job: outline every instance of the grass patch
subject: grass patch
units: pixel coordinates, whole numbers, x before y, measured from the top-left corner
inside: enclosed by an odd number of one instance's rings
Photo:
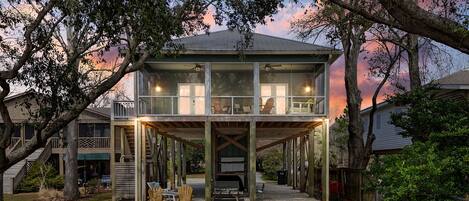
[[[21,193],[19,194],[5,194],[4,196],[4,200],[7,201],[33,201],[38,199],[39,197],[38,193]]]
[[[10,195],[9,194],[5,195],[4,196],[4,200],[7,201],[35,201],[39,199],[39,195],[36,191],[35,193],[22,193]],[[112,192],[105,192],[103,193],[99,193],[91,195],[88,197],[80,199],[82,201],[111,201],[112,199]]]

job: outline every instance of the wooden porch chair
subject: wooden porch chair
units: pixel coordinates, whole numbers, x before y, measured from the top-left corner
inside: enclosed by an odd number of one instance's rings
[[[163,189],[159,187],[157,188],[149,189],[148,192],[149,197],[149,201],[163,201]]]
[[[191,201],[192,199],[192,192],[193,190],[191,186],[187,185],[183,185],[178,189],[178,193],[179,199],[181,201]]]
[[[273,98],[269,98],[266,102],[264,106],[260,112],[262,114],[271,114],[271,112],[274,106],[274,100]]]

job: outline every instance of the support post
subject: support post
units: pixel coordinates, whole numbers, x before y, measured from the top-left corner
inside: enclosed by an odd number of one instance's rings
[[[135,120],[134,126],[135,132],[134,144],[135,162],[135,169],[136,167],[135,174],[135,201],[139,201],[143,200],[143,193],[142,195],[143,188],[142,183],[143,179],[142,177],[143,173],[142,160],[142,125],[140,121],[139,120]]]
[[[329,199],[329,130],[328,119],[324,119],[323,121],[322,128],[322,177],[322,200],[324,201],[328,201]]]
[[[121,154],[120,161],[122,164],[125,160],[126,154],[125,142],[126,138],[125,133],[125,129],[121,127],[120,129],[119,127],[120,133],[119,131],[120,135],[120,148]]]
[[[204,85],[205,91],[205,114],[207,115],[211,114],[211,63],[208,62],[204,64],[204,75],[205,81]]]
[[[207,201],[211,201],[212,199],[212,191],[213,177],[212,179],[213,174],[212,163],[213,163],[212,152],[212,142],[211,121],[206,119],[205,124],[205,175],[205,200]]]
[[[186,170],[186,157],[187,157],[186,153],[185,144],[181,143],[181,148],[182,152],[181,150],[182,155],[181,153],[182,159],[182,184],[187,184],[187,180],[186,175],[187,177]]]
[[[26,137],[25,132],[26,134],[26,124],[24,123],[22,123],[20,129],[20,137],[21,145],[24,145],[25,143]]]
[[[259,63],[257,62],[256,61],[253,65],[253,85],[254,92],[253,109],[253,113],[255,114],[259,114],[260,110],[260,101],[259,103],[260,95],[260,76]]]
[[[306,184],[305,159],[305,138],[306,137],[302,136],[300,138],[300,146],[299,150],[300,162],[300,174],[299,180],[300,186],[299,185],[300,192],[305,192]]]
[[[168,158],[168,146],[167,137],[163,136],[162,137],[162,146],[163,152],[162,150],[161,167],[161,183],[163,188],[167,188],[168,178],[167,162]]]
[[[115,157],[116,153],[115,146],[115,129],[112,119],[110,125],[111,144],[110,142],[111,150],[110,164],[111,182],[112,199],[113,201],[116,199],[115,196],[115,183],[116,179],[115,172],[115,161],[116,161]],[[59,167],[60,171],[63,171],[63,166],[61,165],[60,164],[62,164],[62,161],[59,162]],[[59,156],[59,161],[61,158],[61,153]]]
[[[292,185],[293,189],[297,189],[297,138],[294,138],[292,141],[293,146],[292,147],[293,160],[292,171],[293,169],[292,174],[293,174],[292,181],[293,182]]]
[[[288,174],[287,178],[288,182],[287,181],[288,186],[292,186],[292,176],[293,178],[292,169],[292,140],[288,140],[287,143],[287,174]]]
[[[59,174],[60,176],[64,176],[64,156],[63,154],[59,154]]]
[[[169,161],[170,165],[169,169],[170,181],[170,188],[173,190],[175,190],[176,186],[176,177],[175,179],[176,173],[175,168],[176,164],[175,159],[175,141],[174,139],[170,139],[170,157]]]
[[[249,154],[248,158],[249,162],[248,178],[249,194],[249,200],[251,201],[255,201],[256,199],[256,122],[254,121],[250,121],[250,125],[249,144]]]
[[[181,186],[182,184],[182,143],[178,141],[176,141],[176,146],[177,152],[176,156],[177,170],[177,186]]]
[[[282,145],[282,170],[286,170],[287,163],[286,160],[287,157],[286,156],[287,152],[286,154],[286,148],[287,144],[285,141]]]
[[[315,172],[314,158],[315,154],[314,147],[314,139],[315,131],[316,130],[312,129],[308,137],[309,148],[308,159],[308,187],[307,191],[310,197],[312,197],[314,196]]]

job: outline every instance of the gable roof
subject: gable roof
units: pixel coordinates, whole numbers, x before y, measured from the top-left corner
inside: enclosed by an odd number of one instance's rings
[[[83,111],[86,111],[103,117],[109,119],[111,114],[111,109],[108,107],[102,107],[100,108],[87,108]],[[35,95],[34,91],[30,90],[23,92],[8,96],[5,98],[5,102],[13,101],[23,97],[26,97],[30,95]]]
[[[461,89],[468,90],[469,88],[469,69],[464,69],[449,75],[433,81],[440,89]],[[382,102],[377,104],[377,110],[378,110],[391,104],[386,100]],[[367,113],[371,110],[372,106],[366,108],[361,110],[361,114],[363,114]]]
[[[243,49],[245,54],[264,54],[262,53],[271,54],[327,54],[340,55],[341,51],[331,48],[293,40],[272,36],[257,33],[253,33],[251,40],[251,44],[247,49]],[[239,43],[244,39],[244,35],[236,31],[224,30],[222,31],[212,32],[208,34],[204,34],[188,37],[173,40],[173,43],[183,45],[185,53],[198,52],[211,52],[220,54],[221,53],[226,52],[224,53],[239,52]]]
[[[457,72],[444,77],[436,80],[434,82],[440,86],[441,88],[448,89],[469,89],[469,69],[464,69]]]

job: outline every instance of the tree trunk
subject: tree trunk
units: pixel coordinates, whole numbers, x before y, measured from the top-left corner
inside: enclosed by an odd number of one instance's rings
[[[408,57],[409,62],[408,62],[410,85],[410,89],[412,90],[421,86],[420,70],[419,65],[419,51],[418,36],[414,34],[409,34],[408,39],[407,47]]]
[[[77,123],[75,119],[68,125],[67,130],[67,136],[66,140],[67,142],[66,153],[65,168],[64,191],[64,199],[67,201],[78,200],[80,196],[78,186],[78,163],[77,159],[78,147],[78,140]]]

